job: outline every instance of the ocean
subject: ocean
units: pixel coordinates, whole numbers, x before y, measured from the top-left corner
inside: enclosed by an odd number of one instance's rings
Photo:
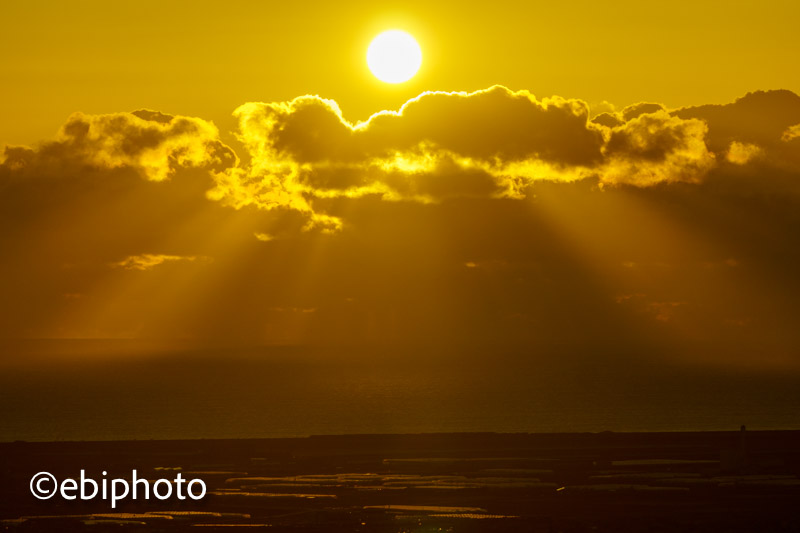
[[[151,346],[121,349],[119,343],[74,343],[65,348],[55,342],[6,348],[0,379],[0,441],[35,441],[287,437],[327,434],[472,432],[556,432],[736,430],[743,424],[752,429],[800,429],[800,388],[795,373],[697,367],[653,362],[653,358],[602,354],[570,354],[569,350],[540,352],[509,348],[439,349],[322,348],[302,347],[155,349]]]

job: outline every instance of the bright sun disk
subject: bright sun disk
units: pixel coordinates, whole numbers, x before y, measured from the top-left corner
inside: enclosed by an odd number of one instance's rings
[[[367,63],[370,70],[379,80],[389,83],[399,83],[407,81],[416,74],[422,64],[422,52],[416,40],[409,34],[401,30],[388,30],[375,37],[368,47],[367,54]]]

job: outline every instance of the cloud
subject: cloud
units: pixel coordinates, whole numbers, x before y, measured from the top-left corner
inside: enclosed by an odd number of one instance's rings
[[[671,110],[658,103],[642,102],[614,112],[613,107],[591,119],[588,105],[581,100],[556,97],[538,99],[530,93],[496,86],[476,92],[426,92],[406,102],[398,111],[381,111],[362,123],[347,121],[335,101],[307,95],[285,102],[243,104],[234,113],[239,123],[238,137],[248,155],[242,164],[232,149],[221,142],[215,125],[198,118],[174,116],[150,110],[102,115],[72,114],[55,139],[36,148],[5,147],[0,173],[11,177],[65,174],[65,169],[129,169],[149,181],[165,181],[181,168],[202,168],[214,179],[205,197],[228,207],[299,213],[305,218],[304,228],[332,232],[340,230],[346,221],[322,207],[331,200],[375,196],[387,201],[436,203],[456,198],[529,198],[536,184],[590,179],[602,186],[630,185],[648,187],[664,183],[701,183],[722,164],[772,166],[793,172],[800,169],[800,97],[788,91],[753,92],[731,104],[702,106]]]
[[[594,117],[604,114],[612,114],[616,112],[616,107],[614,104],[607,101],[602,101],[595,104],[590,105],[591,115]]]
[[[799,149],[800,97],[787,91],[754,92],[731,104],[670,110],[658,103],[642,102],[614,111],[612,107],[592,119],[585,101],[555,97],[538,99],[530,93],[497,86],[474,92],[425,92],[394,111],[383,111],[358,124],[347,121],[335,101],[308,95],[286,102],[246,103],[234,111],[240,127],[237,136],[247,153],[243,164],[232,149],[220,141],[216,126],[199,118],[174,116],[150,110],[102,115],[73,114],[54,140],[35,148],[6,147],[0,172],[9,176],[63,174],[65,169],[129,169],[149,181],[166,181],[180,168],[202,168],[214,179],[204,196],[227,207],[298,213],[305,219],[304,228],[331,233],[343,229],[346,220],[323,207],[332,200],[374,196],[386,201],[411,201],[428,204],[459,198],[528,198],[538,183],[564,183],[590,179],[601,186],[649,187],[666,183],[701,183],[722,164],[733,164],[748,172],[751,165],[768,165],[793,172],[800,168]]]
[[[313,209],[314,199],[378,195],[387,200],[411,200],[434,203],[450,197],[521,197],[528,180],[552,173],[577,180],[583,169],[602,160],[603,128],[588,122],[588,107],[584,102],[556,97],[539,101],[526,91],[514,92],[499,86],[472,93],[427,92],[407,102],[397,112],[379,112],[363,123],[348,123],[335,102],[314,96],[303,96],[286,103],[248,103],[236,109],[240,130],[239,137],[250,155],[250,165],[217,173],[217,186],[208,196],[238,208],[252,204],[263,209],[289,208],[308,213],[313,225],[335,229],[341,222]]]
[[[599,160],[602,136],[599,130],[587,127],[588,107],[584,102],[556,97],[539,101],[526,91],[511,91],[500,86],[472,93],[427,92],[407,102],[396,112],[379,112],[363,123],[351,124],[345,120],[335,102],[307,95],[282,104],[246,104],[235,111],[242,125],[243,138],[253,145],[302,164],[323,162],[344,163],[389,158],[398,152],[406,152],[425,144],[447,152],[482,160],[520,161],[535,158],[557,163],[589,164]]]
[[[588,105],[581,100],[557,97],[538,99],[530,93],[497,86],[477,92],[426,92],[406,102],[398,111],[381,111],[362,123],[347,122],[335,101],[307,95],[285,102],[243,104],[234,113],[239,123],[238,137],[248,155],[243,165],[232,149],[221,142],[215,125],[198,118],[174,116],[150,110],[102,115],[73,114],[54,140],[36,148],[6,147],[0,169],[7,176],[63,174],[65,168],[129,169],[150,181],[165,181],[179,168],[204,168],[214,180],[205,197],[228,207],[297,212],[306,218],[305,228],[333,232],[343,228],[344,220],[320,207],[331,199],[376,196],[388,201],[435,203],[455,198],[526,198],[538,182],[572,182],[589,178],[600,184],[647,187],[664,183],[699,183],[723,162],[743,166],[758,163],[796,170],[800,167],[797,145],[800,141],[800,97],[788,91],[753,92],[731,104],[691,107],[670,111],[661,104],[642,102],[614,112],[613,107],[591,119]]]
[[[800,139],[792,137],[793,127],[800,124],[800,96],[788,90],[753,91],[731,103],[722,105],[706,105],[683,108],[672,112],[674,116],[686,119],[694,118],[704,121],[708,127],[706,143],[710,151],[721,156],[720,161],[727,159],[731,163],[738,164],[726,157],[732,146],[755,146],[759,148],[761,157],[750,157],[747,162],[762,170],[766,167],[793,172],[800,171]]]
[[[666,108],[662,104],[642,102],[643,103],[638,103],[625,107],[620,114],[622,121],[625,122],[639,117],[644,114],[656,113],[660,111],[666,111]]]
[[[334,102],[310,96],[283,103],[247,104],[238,109],[241,161],[206,121],[150,111],[93,116],[74,115],[55,140],[33,147],[7,147],[0,168],[0,294],[0,335],[57,336],[113,336],[133,332],[154,337],[207,336],[277,342],[480,340],[535,342],[582,338],[591,346],[606,339],[650,339],[656,347],[665,335],[725,341],[736,323],[736,346],[754,346],[769,336],[796,343],[799,256],[793,244],[800,229],[800,147],[793,98],[780,91],[745,97],[730,105],[671,110],[648,102],[591,117],[581,100],[534,98],[530,93],[497,87],[475,93],[425,93],[395,112],[383,112],[362,123],[347,122]],[[763,111],[745,116],[741,102]],[[615,295],[648,295],[615,303]],[[316,309],[313,313],[274,310]]]
[[[680,119],[659,108],[651,112],[633,113],[628,121],[613,128],[604,149],[607,162],[601,171],[603,182],[646,186],[667,182],[696,182],[702,179],[715,163],[715,156],[708,151],[705,142],[707,127],[703,121],[696,119]]]
[[[681,118],[696,118],[706,121],[709,127],[708,142],[709,148],[716,152],[722,152],[734,141],[752,143],[761,146],[768,146],[779,142],[784,132],[793,125],[800,123],[800,96],[788,90],[751,92],[732,103],[721,105],[704,105],[683,108],[675,111],[675,115]]]
[[[611,112],[604,112],[599,114],[592,119],[592,122],[610,128],[616,127],[624,124],[626,122],[621,119],[617,113]]]
[[[139,271],[149,270],[159,265],[170,262],[185,261],[194,261],[199,258],[195,256],[184,256],[160,254],[141,254],[127,257],[121,261],[110,263],[112,267],[130,270],[141,270]]]
[[[794,140],[800,138],[800,123],[790,127],[782,134],[781,139],[786,142],[789,142]]]
[[[34,174],[63,172],[65,166],[104,169],[126,168],[134,170],[149,181],[163,181],[169,178],[177,168],[200,167],[219,170],[236,165],[236,153],[219,140],[219,132],[211,122],[196,118],[168,115],[155,111],[141,110],[130,113],[119,113],[99,115],[73,114],[62,127],[54,140],[33,149],[22,147],[6,147],[0,170]]]
[[[744,143],[737,141],[732,141],[726,155],[726,158],[728,162],[738,165],[744,165],[763,154],[761,149],[757,145],[750,143]]]
[[[315,209],[319,199],[376,195],[388,201],[407,200],[430,203],[458,197],[525,198],[532,184],[542,181],[569,182],[591,177],[603,183],[648,186],[662,182],[699,181],[715,162],[704,141],[707,130],[702,120],[671,115],[661,104],[644,103],[630,106],[618,113],[603,113],[591,121],[588,104],[580,100],[557,97],[538,99],[526,91],[513,91],[499,85],[470,93],[427,92],[405,103],[398,111],[383,111],[358,124],[346,121],[335,101],[307,95],[288,102],[243,104],[234,112],[239,122],[239,138],[248,151],[250,164],[217,173],[217,186],[208,197],[238,208],[250,205],[265,209],[296,209],[309,215],[309,225],[337,229],[342,222]]]
[[[665,323],[671,321],[674,317],[679,307],[685,306],[687,302],[673,301],[651,301],[646,294],[639,293],[618,295],[614,298],[617,304],[626,305],[630,306],[635,313],[640,313],[651,316],[654,320]]]
[[[54,139],[31,147],[9,146],[0,149],[0,225],[5,229],[0,235],[3,257],[0,261],[0,292],[2,296],[0,336],[116,335],[121,331],[139,331],[137,324],[159,314],[148,302],[181,299],[181,282],[202,276],[209,269],[185,268],[203,258],[217,255],[208,245],[227,223],[230,210],[204,196],[213,183],[210,173],[236,164],[236,153],[219,140],[216,126],[202,119],[169,115],[153,111],[103,115],[73,114]],[[110,302],[110,295],[129,282],[143,284],[137,290],[148,294],[146,301],[121,296],[119,307]],[[129,271],[148,269],[148,276],[131,276]],[[65,298],[63,294],[83,294],[85,298]],[[164,256],[141,254],[154,249]],[[160,287],[151,293],[142,286]],[[239,213],[237,218],[247,220],[246,213]],[[195,261],[173,257],[197,257]]]

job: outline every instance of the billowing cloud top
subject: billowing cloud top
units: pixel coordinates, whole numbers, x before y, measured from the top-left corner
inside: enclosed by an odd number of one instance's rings
[[[798,108],[797,95],[781,92],[751,94],[728,107],[689,108],[671,112],[658,104],[636,104],[614,114],[606,113],[590,121],[587,103],[558,97],[539,100],[529,93],[497,86],[472,93],[428,92],[409,101],[397,112],[380,112],[361,124],[347,122],[335,102],[308,95],[283,103],[247,103],[235,111],[240,127],[239,137],[249,153],[250,165],[218,174],[218,186],[209,196],[233,206],[255,205],[267,209],[288,207],[309,213],[312,222],[339,223],[327,216],[321,218],[313,206],[315,199],[380,195],[383,199],[435,202],[454,197],[525,197],[535,181],[570,181],[592,177],[602,184],[648,186],[668,182],[699,182],[713,169],[726,162],[742,165],[760,153],[777,165],[797,166],[792,145],[791,121],[800,119],[794,112],[782,114],[780,124],[755,135],[748,125],[764,100],[782,99],[781,107]]]
[[[165,181],[177,168],[202,167],[212,171],[216,183],[207,196],[229,206],[295,210],[309,218],[308,228],[339,229],[342,221],[315,208],[318,199],[377,195],[386,200],[411,200],[428,203],[456,197],[525,198],[536,181],[569,182],[590,177],[601,185],[626,184],[643,187],[674,182],[698,183],[719,166],[756,163],[795,172],[800,166],[797,147],[800,142],[800,97],[788,91],[757,92],[726,106],[703,106],[670,111],[658,103],[638,103],[615,113],[604,113],[591,120],[588,105],[580,100],[555,97],[539,100],[528,92],[497,86],[471,93],[426,92],[404,104],[398,111],[379,112],[360,124],[346,121],[335,101],[305,95],[288,102],[243,104],[235,112],[240,128],[238,136],[248,155],[243,166],[232,149],[221,142],[216,127],[203,119],[171,116],[152,111],[90,116],[77,113],[70,117],[55,139],[36,149],[6,147],[2,168],[7,173],[56,173],[65,165],[108,169],[131,168],[150,181]]]
[[[200,167],[223,169],[236,163],[236,154],[219,140],[219,132],[213,124],[202,119],[167,115],[156,111],[140,110],[132,113],[97,115],[73,114],[62,127],[55,140],[44,144],[36,150],[20,147],[6,147],[3,169],[20,173],[62,173],[65,165],[107,169],[124,168],[134,169],[147,179],[153,181],[164,181],[179,167]]]

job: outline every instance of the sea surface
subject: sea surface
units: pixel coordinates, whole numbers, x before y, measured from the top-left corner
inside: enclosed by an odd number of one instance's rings
[[[465,432],[558,432],[732,430],[746,424],[749,429],[800,429],[800,381],[795,373],[697,367],[656,362],[644,355],[603,353],[577,355],[567,350],[522,350],[515,348],[424,349],[336,348],[171,348],[95,343],[5,345],[0,377],[0,441],[98,440],[287,437],[327,434]]]

